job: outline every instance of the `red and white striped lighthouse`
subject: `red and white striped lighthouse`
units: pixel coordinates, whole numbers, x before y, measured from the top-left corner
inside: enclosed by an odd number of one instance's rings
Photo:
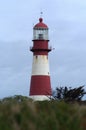
[[[43,23],[43,19],[41,18],[39,18],[39,23],[36,24],[33,28],[33,47],[29,48],[31,49],[29,50],[33,52],[33,56],[32,71],[31,79],[30,88],[30,97],[35,100],[49,100],[50,95],[51,97],[52,91],[51,93],[51,88],[50,73],[49,68],[48,53],[52,50],[50,46],[49,48],[48,41],[49,43],[48,32],[48,27],[47,25]]]

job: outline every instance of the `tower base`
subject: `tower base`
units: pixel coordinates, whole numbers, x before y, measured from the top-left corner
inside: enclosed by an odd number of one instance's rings
[[[42,101],[46,100],[50,101],[51,97],[52,96],[46,95],[47,96],[43,95],[33,95],[28,97],[32,99],[35,101]]]

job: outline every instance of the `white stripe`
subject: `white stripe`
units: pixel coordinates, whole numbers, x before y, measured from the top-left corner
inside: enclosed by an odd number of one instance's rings
[[[49,66],[48,59],[46,55],[36,55],[38,56],[33,56],[33,60],[32,69],[32,75],[50,75],[49,70]]]
[[[41,95],[32,95],[34,96],[29,96],[29,98],[33,99],[35,101],[41,101],[48,100],[48,102],[51,98],[51,96],[47,95],[49,96]]]

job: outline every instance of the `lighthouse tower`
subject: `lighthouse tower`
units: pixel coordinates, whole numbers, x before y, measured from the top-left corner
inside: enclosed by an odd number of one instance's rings
[[[33,52],[33,56],[32,71],[31,79],[30,88],[30,97],[35,100],[41,100],[39,101],[45,100],[49,100],[49,96],[50,97],[52,93],[51,90],[50,73],[49,68],[48,53],[52,50],[50,46],[49,48],[48,41],[49,43],[48,32],[48,27],[47,25],[43,23],[43,19],[41,18],[39,18],[39,23],[36,24],[33,28],[33,47],[29,48],[31,49],[29,50]]]

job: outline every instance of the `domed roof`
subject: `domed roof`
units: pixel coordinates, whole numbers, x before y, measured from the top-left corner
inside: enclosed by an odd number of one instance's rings
[[[47,25],[43,23],[43,19],[41,18],[39,18],[39,23],[34,26],[34,28],[48,28],[48,26]]]

